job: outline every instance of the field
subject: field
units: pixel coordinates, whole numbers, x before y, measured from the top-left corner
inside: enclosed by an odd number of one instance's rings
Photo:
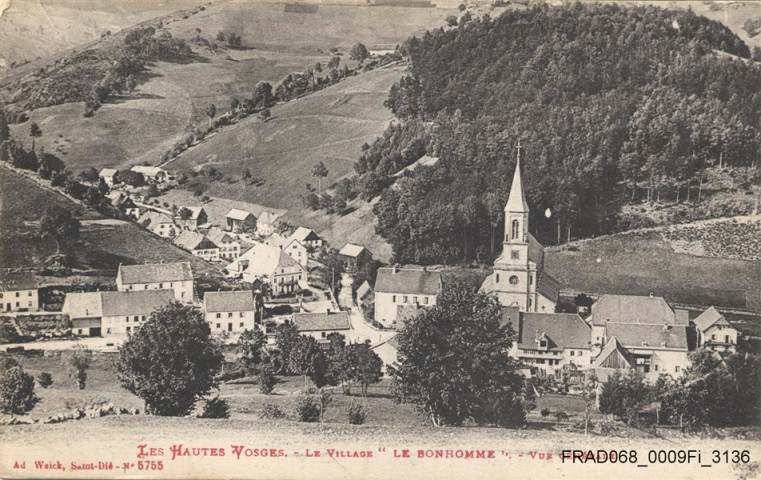
[[[558,248],[554,247],[547,250],[545,265],[547,271],[557,277],[564,289],[597,294],[607,293],[614,294],[647,295],[652,293],[674,303],[746,309],[761,313],[761,261],[698,256],[676,252],[658,229],[620,234],[577,242]]]
[[[165,449],[163,454],[151,460],[163,460],[166,470],[151,475],[177,476],[181,472],[192,472],[195,477],[218,477],[222,468],[228,476],[268,478],[279,476],[321,478],[387,477],[389,467],[408,469],[416,477],[433,474],[433,469],[446,466],[448,476],[456,474],[468,478],[478,475],[492,475],[507,468],[546,474],[550,471],[571,475],[585,471],[559,462],[530,460],[530,452],[557,453],[568,448],[639,449],[641,456],[649,448],[673,448],[674,442],[685,448],[749,448],[754,459],[758,454],[758,445],[752,443],[759,433],[751,428],[725,432],[724,438],[682,437],[670,430],[659,431],[667,438],[655,438],[643,431],[623,429],[604,437],[593,434],[586,438],[574,424],[580,421],[584,405],[578,398],[550,395],[539,399],[537,410],[530,414],[529,429],[469,428],[431,428],[409,405],[396,405],[385,393],[384,385],[372,389],[368,398],[344,396],[339,390],[334,393],[322,424],[308,424],[295,421],[294,406],[302,395],[292,393],[302,388],[301,377],[285,377],[277,386],[274,394],[265,396],[258,393],[255,385],[222,385],[219,395],[231,404],[231,419],[164,418],[147,416],[112,416],[50,425],[46,424],[2,426],[0,439],[5,446],[0,468],[6,477],[12,459],[40,460],[29,456],[44,446],[46,460],[78,461],[136,461],[137,444]],[[86,390],[80,391],[67,376],[60,357],[21,358],[26,371],[36,375],[45,370],[53,375],[54,384],[47,389],[36,388],[42,400],[30,415],[37,418],[64,412],[69,408],[100,401],[112,402],[119,407],[142,408],[142,402],[119,387],[113,374],[113,354],[99,354],[89,370]],[[440,462],[416,458],[418,449],[493,449],[498,456],[493,460],[467,460]],[[170,447],[179,444],[189,447],[225,448],[226,458],[204,457],[171,458]],[[231,445],[243,445],[249,448],[282,450],[285,456],[269,458],[234,456]],[[357,402],[370,408],[365,425],[348,425],[345,408],[352,402]],[[327,457],[327,448],[372,451],[374,461]],[[265,402],[277,404],[288,418],[275,420],[260,419],[258,413]],[[538,410],[545,407],[570,413],[571,419],[563,422],[539,418]],[[412,457],[404,460],[392,456],[393,449],[409,449]],[[305,459],[305,449],[323,451],[320,458]],[[711,473],[721,476],[724,468],[717,466]],[[606,466],[595,466],[596,472],[604,475]],[[671,473],[688,473],[693,470],[678,469]],[[667,472],[668,467],[659,466],[658,474]],[[98,472],[84,472],[89,478]]]
[[[59,193],[43,188],[38,184],[4,167],[0,167],[0,223],[4,237],[0,243],[0,268],[12,268],[38,266],[49,256],[55,253],[55,242],[51,239],[40,239],[37,230],[37,223],[47,205],[56,204],[77,212],[80,219],[88,221],[103,220],[98,214],[74,203]],[[134,263],[184,261],[191,261],[195,272],[211,272],[215,269],[208,264],[134,224],[126,222],[105,222],[83,225],[80,236],[80,240],[74,248],[75,267],[82,270],[95,270],[112,276],[120,263]]]

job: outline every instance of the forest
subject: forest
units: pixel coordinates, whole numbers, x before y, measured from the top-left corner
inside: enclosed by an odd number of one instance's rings
[[[381,197],[373,209],[379,220],[377,232],[393,245],[397,262],[438,263],[485,260],[495,253],[495,235],[503,229],[501,217],[520,141],[524,185],[532,211],[530,231],[546,243],[555,243],[555,237],[584,238],[631,228],[622,214],[624,205],[669,200],[694,200],[709,168],[743,169],[748,185],[759,182],[757,165],[761,148],[761,67],[747,46],[725,26],[688,11],[670,11],[655,7],[575,3],[562,6],[537,5],[524,10],[509,10],[496,19],[485,16],[408,39],[399,49],[409,61],[408,73],[391,89],[386,105],[398,117],[380,138],[365,147],[355,166],[362,198]],[[439,163],[392,176],[423,155],[439,157]]]

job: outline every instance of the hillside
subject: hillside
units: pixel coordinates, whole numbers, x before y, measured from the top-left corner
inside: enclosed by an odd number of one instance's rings
[[[558,279],[565,290],[595,294],[658,295],[673,303],[743,309],[761,314],[761,216],[731,220],[717,220],[663,228],[642,230],[575,242],[547,250],[545,268]]]
[[[52,152],[61,152],[70,168],[121,166],[158,162],[162,154],[194,127],[208,122],[205,110],[210,103],[215,104],[219,113],[227,111],[232,98],[249,99],[257,82],[268,81],[274,85],[288,73],[302,71],[319,63],[326,64],[334,55],[332,48],[348,62],[346,53],[355,42],[362,42],[370,49],[392,49],[409,36],[443,24],[444,18],[454,10],[428,8],[374,7],[351,5],[316,5],[310,9],[294,10],[283,3],[228,2],[167,14],[144,23],[187,43],[192,48],[192,56],[182,61],[157,61],[147,64],[133,93],[116,95],[107,100],[92,118],[83,117],[84,108],[81,102],[45,106],[31,111],[28,116],[42,127],[43,135],[37,143]],[[71,51],[57,55],[49,62],[42,60],[6,72],[3,93],[9,111],[22,110],[30,95],[19,94],[24,88],[33,89],[65,61],[71,72],[65,78],[92,75],[92,68],[102,68],[117,51],[126,29],[85,46],[90,56],[83,58]],[[208,45],[217,44],[217,32],[241,35],[243,47],[233,48],[220,41],[216,51]],[[28,121],[10,128],[15,137],[28,143]],[[76,70],[77,65],[93,61],[88,58],[98,58],[96,65]]]
[[[39,219],[48,205],[56,204],[72,211],[83,222],[80,237],[72,252],[74,273],[85,273],[114,276],[119,263],[137,263],[191,261],[195,272],[202,273],[215,271],[214,267],[132,223],[105,219],[98,214],[75,203],[55,191],[44,188],[36,182],[10,170],[4,166],[0,166],[0,225],[2,229],[2,241],[0,245],[0,269],[33,267],[41,271],[47,258],[57,250],[53,239],[41,239],[37,231]]]

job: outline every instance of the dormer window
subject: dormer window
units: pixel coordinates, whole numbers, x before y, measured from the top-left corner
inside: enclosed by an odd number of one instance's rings
[[[547,348],[548,344],[547,340],[545,339],[541,339],[539,342],[539,347],[542,348]]]

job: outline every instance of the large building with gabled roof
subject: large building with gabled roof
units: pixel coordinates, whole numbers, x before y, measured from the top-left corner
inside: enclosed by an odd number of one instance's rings
[[[120,264],[117,274],[116,284],[119,291],[158,290],[165,289],[173,290],[177,301],[188,303],[193,302],[193,272],[189,262],[177,262],[173,263],[144,264],[136,265],[126,265]]]
[[[0,312],[37,311],[39,307],[38,282],[34,274],[22,272],[15,273],[0,273]]]
[[[411,309],[430,307],[436,304],[438,296],[442,290],[442,280],[440,272],[432,272],[422,268],[407,268],[385,267],[378,269],[375,285],[375,298],[374,315],[375,321],[387,327],[397,326],[397,321]]]
[[[522,185],[519,150],[515,171],[508,199],[504,209],[505,217],[505,228],[502,253],[494,262],[494,272],[484,280],[480,290],[495,295],[502,305],[513,305],[525,312],[554,312],[559,296],[559,282],[544,271],[544,248],[528,230],[530,211]]]
[[[230,291],[208,292],[204,294],[203,308],[205,313],[205,319],[209,323],[212,333],[219,333],[223,332],[238,333],[256,328],[255,319],[256,306],[252,292],[247,290],[240,291]]]
[[[735,353],[737,348],[738,332],[715,307],[712,306],[693,320],[696,333],[696,346],[699,348],[707,348],[722,353]]]

